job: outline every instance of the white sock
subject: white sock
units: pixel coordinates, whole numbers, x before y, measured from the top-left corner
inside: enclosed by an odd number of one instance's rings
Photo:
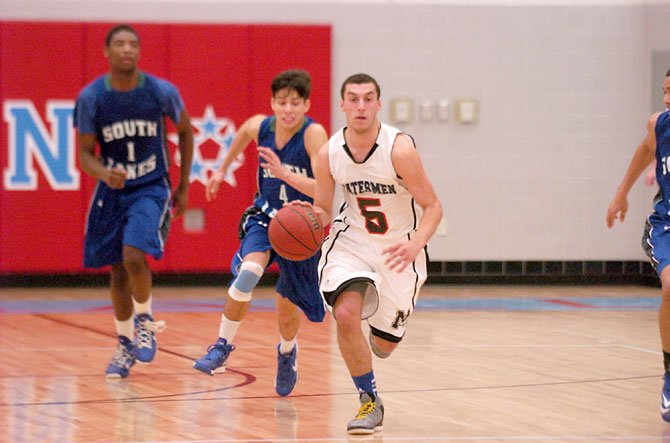
[[[224,316],[226,315],[222,313],[219,332],[219,337],[225,339],[230,345],[234,338],[241,323],[241,321],[236,321],[230,320]]]
[[[134,338],[134,320],[132,316],[128,320],[120,321],[115,318],[114,319],[116,327],[117,334],[125,337],[132,341]]]
[[[286,340],[282,337],[280,335],[280,342],[279,351],[282,355],[286,355],[292,352],[292,351],[296,345],[297,340],[295,336],[292,340]]]
[[[152,315],[152,294],[150,294],[146,302],[142,303],[137,302],[133,297],[133,304],[135,315],[142,314],[148,314]]]

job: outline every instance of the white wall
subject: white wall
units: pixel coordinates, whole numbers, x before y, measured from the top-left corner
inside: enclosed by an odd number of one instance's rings
[[[654,190],[638,183],[630,194],[630,210],[625,224],[609,232],[604,223],[606,208],[633,152],[644,133],[651,91],[661,91],[659,85],[651,85],[651,51],[670,50],[670,6],[667,2],[601,1],[543,2],[488,0],[469,7],[458,2],[417,1],[277,2],[206,0],[115,0],[0,0],[0,15],[3,19],[179,22],[330,23],[333,27],[333,97],[339,97],[340,82],[353,72],[369,72],[381,83],[383,104],[388,105],[392,98],[407,97],[419,102],[472,96],[480,101],[480,115],[477,125],[458,125],[451,113],[449,122],[417,121],[403,128],[415,137],[428,171],[442,201],[447,218],[448,235],[434,237],[430,249],[432,260],[636,260],[645,258],[639,245],[644,218],[650,209]],[[333,129],[343,124],[338,102],[332,102]],[[381,117],[389,119],[388,106]],[[663,107],[658,93],[658,110]]]

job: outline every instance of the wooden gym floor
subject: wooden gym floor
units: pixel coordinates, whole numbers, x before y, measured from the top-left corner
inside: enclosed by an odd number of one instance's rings
[[[151,366],[134,365],[127,380],[107,382],[103,373],[116,345],[107,288],[52,288],[0,289],[0,442],[341,442],[362,440],[376,442],[659,442],[670,439],[670,424],[661,421],[659,410],[662,368],[657,325],[658,289],[642,287],[434,286],[425,287],[400,348],[387,360],[374,359],[375,375],[386,409],[383,431],[371,437],[348,437],[345,425],[358,409],[357,396],[337,348],[334,323],[329,316],[322,325],[304,321],[299,337],[299,381],[291,397],[279,398],[273,388],[278,338],[271,288],[264,288],[256,292],[253,307],[241,327],[225,374],[210,377],[194,370],[191,365],[217,337],[223,289],[208,287],[155,287],[154,317],[166,321],[169,328],[158,336],[159,352]]]

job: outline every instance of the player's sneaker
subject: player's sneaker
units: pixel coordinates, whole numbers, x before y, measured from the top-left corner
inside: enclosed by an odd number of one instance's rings
[[[292,391],[297,381],[298,376],[297,367],[297,343],[291,352],[286,355],[281,354],[278,347],[278,363],[275,381],[275,388],[278,395],[283,396],[289,395]]]
[[[126,378],[129,374],[129,370],[135,363],[134,346],[130,339],[124,336],[118,336],[119,341],[115,353],[110,362],[106,370],[106,379],[115,379]]]
[[[166,328],[165,321],[160,321],[154,322],[153,317],[147,313],[145,313],[136,315],[134,321],[136,338],[135,343],[135,356],[138,362],[143,363],[150,363],[154,358],[157,351],[157,346],[155,338],[155,333],[161,332]]]
[[[664,384],[662,392],[661,405],[661,416],[666,422],[670,422],[670,372],[665,372],[664,379]]]
[[[225,372],[227,359],[229,355],[235,348],[235,346],[227,343],[226,339],[219,338],[215,344],[209,346],[207,354],[194,362],[193,367],[207,374],[212,375]]]
[[[384,408],[380,397],[378,396],[373,400],[369,394],[365,393],[360,395],[360,399],[361,405],[355,418],[348,423],[347,430],[348,434],[371,434],[377,431],[381,431],[383,422]]]

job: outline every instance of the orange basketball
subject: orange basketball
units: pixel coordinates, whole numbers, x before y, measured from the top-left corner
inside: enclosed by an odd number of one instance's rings
[[[276,213],[269,226],[269,240],[274,250],[281,256],[288,260],[299,261],[312,257],[319,249],[323,241],[324,235],[324,229],[320,219],[310,207],[290,205],[285,206]]]

